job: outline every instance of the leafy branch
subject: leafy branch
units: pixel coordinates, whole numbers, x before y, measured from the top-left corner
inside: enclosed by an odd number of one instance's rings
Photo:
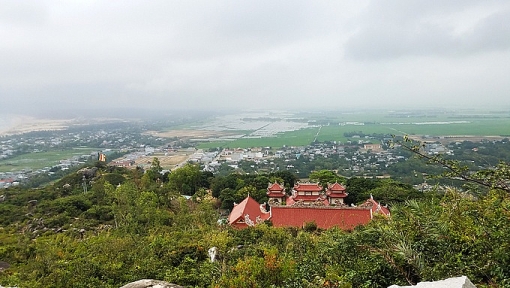
[[[428,161],[426,163],[440,165],[447,170],[440,175],[446,178],[463,180],[468,183],[474,183],[490,189],[499,189],[510,193],[510,165],[502,161],[494,167],[475,171],[470,170],[468,166],[462,164],[458,161],[444,158],[442,155],[430,155],[424,152],[425,143],[418,142],[411,139],[406,135],[405,135],[402,140],[396,140],[395,136],[392,136],[394,140],[389,143],[391,147],[399,146],[403,149],[412,153],[419,158]]]

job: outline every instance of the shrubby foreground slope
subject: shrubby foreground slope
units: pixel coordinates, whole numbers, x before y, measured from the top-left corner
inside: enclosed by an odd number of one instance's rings
[[[236,230],[218,224],[220,209],[247,191],[264,198],[259,192],[255,178],[236,176],[221,178],[202,173],[195,166],[187,166],[166,178],[159,174],[157,162],[148,173],[103,167],[100,163],[96,174],[87,179],[88,193],[82,191],[83,174],[70,174],[54,184],[41,189],[15,189],[6,191],[4,200],[0,205],[0,259],[11,266],[0,272],[0,285],[27,287],[118,287],[139,279],[153,278],[191,287],[386,287],[392,284],[406,285],[466,274],[478,287],[510,287],[510,199],[503,189],[491,189],[478,198],[452,189],[421,195],[405,192],[399,183],[379,184],[357,181],[356,189],[365,193],[383,189],[388,194],[392,185],[400,185],[398,197],[406,201],[391,200],[392,218],[377,218],[366,226],[350,231],[335,229],[322,231],[309,224],[302,229],[273,227],[268,223],[242,230]],[[217,261],[211,262],[206,251],[213,246],[220,252]],[[194,192],[191,201],[179,196],[183,190]],[[264,176],[271,180],[292,176],[285,174]],[[205,192],[208,187],[223,203]]]

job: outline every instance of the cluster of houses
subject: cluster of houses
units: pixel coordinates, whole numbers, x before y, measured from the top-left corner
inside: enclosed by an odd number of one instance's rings
[[[152,146],[156,146],[163,145],[167,140],[162,138],[158,138],[148,135],[142,134],[137,131],[129,129],[114,128],[110,129],[99,129],[95,126],[87,127],[85,126],[80,129],[75,129],[56,131],[46,131],[33,134],[29,134],[11,135],[0,137],[0,159],[8,163],[10,159],[18,155],[66,149],[71,149],[77,147],[96,147],[108,156],[108,152],[135,150],[150,150]],[[57,170],[66,170],[73,166],[82,164],[86,161],[97,156],[97,151],[90,154],[78,155],[72,157],[68,159],[63,159],[51,166],[40,169],[34,169],[30,167],[8,172],[0,172],[0,188],[5,188],[19,184],[37,175],[44,174],[50,175]]]
[[[444,146],[443,144],[439,143],[425,143],[423,149],[424,147],[425,152],[430,155],[436,155],[440,154],[453,155],[453,151]]]
[[[114,159],[107,164],[110,166],[129,168],[133,168],[136,167],[136,160],[143,157],[149,156],[156,152],[161,152],[161,149],[152,147],[150,146],[141,146],[141,147],[136,149],[136,150],[126,154],[119,158],[115,159]],[[150,162],[146,164],[146,168],[150,166]]]
[[[12,186],[16,186],[20,184],[19,180],[18,180],[14,178],[8,178],[4,176],[0,176],[1,177],[0,182],[0,189],[3,188],[7,188]]]
[[[289,170],[299,175],[300,171],[296,167],[296,163],[306,161],[312,161],[320,157],[328,158],[333,155],[337,155],[344,158],[349,164],[345,169],[349,170],[353,173],[363,173],[367,172],[375,174],[392,164],[404,160],[404,156],[394,155],[394,150],[386,149],[379,143],[369,143],[352,145],[342,144],[334,142],[328,142],[324,143],[316,143],[306,146],[285,146],[276,150],[267,147],[224,149],[220,152],[212,152],[217,154],[215,157],[211,156],[197,157],[192,160],[196,162],[202,163],[207,171],[214,172],[223,162],[236,170],[241,161],[251,161],[258,169],[267,171],[282,170]]]
[[[0,141],[0,160],[2,159],[6,159],[14,155],[16,152],[17,145],[17,141],[13,139],[7,139]]]
[[[348,196],[345,186],[338,183],[329,184],[325,190],[317,183],[297,183],[292,189],[290,195],[286,193],[284,185],[275,182],[269,184],[266,192],[269,199],[267,203],[260,204],[248,195],[240,204],[235,204],[228,218],[228,223],[235,228],[244,228],[257,225],[265,221],[271,221],[274,227],[303,227],[309,223],[315,223],[318,228],[326,229],[336,227],[341,229],[350,230],[357,226],[366,224],[377,214],[387,217],[391,215],[388,208],[382,205],[371,197],[361,205],[357,206],[344,204],[344,198]]]

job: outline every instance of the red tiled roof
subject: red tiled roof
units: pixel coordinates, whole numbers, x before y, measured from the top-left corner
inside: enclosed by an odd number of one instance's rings
[[[285,196],[285,190],[284,186],[281,185],[276,182],[268,186],[266,194],[270,197],[276,198],[280,198]]]
[[[322,187],[317,183],[299,183],[294,186],[294,190],[297,191],[322,191]]]
[[[381,214],[385,216],[389,216],[390,214],[390,212],[388,208],[383,206],[371,197],[363,204],[360,206],[370,207],[370,210],[371,208],[373,214],[377,214],[377,213]]]
[[[340,184],[336,182],[336,183],[328,185],[328,188],[325,194],[332,198],[344,198],[348,196],[349,195],[345,192],[346,188]]]
[[[287,206],[291,206],[297,202],[300,201],[310,202],[321,201],[323,202],[325,206],[329,206],[330,204],[328,200],[329,199],[324,198],[320,195],[295,195],[291,197],[288,197],[286,200],[286,204]]]
[[[306,201],[310,201],[323,200],[323,198],[319,195],[294,195],[292,197],[294,201],[301,201],[299,200]]]
[[[336,207],[300,207],[274,206],[270,208],[272,213],[271,221],[275,227],[284,227],[288,226],[301,227],[306,223],[315,221],[315,222],[319,228],[326,229],[331,228],[336,226],[342,229],[349,230],[359,225],[367,224],[371,219],[371,212],[369,208],[355,207],[356,208],[344,207],[340,208]]]
[[[274,198],[280,198],[285,197],[285,193],[272,191],[269,191],[265,193],[269,196],[267,197]]]
[[[334,184],[328,185],[328,190],[335,191],[335,192],[338,191],[345,191],[346,189],[345,187],[340,184],[336,182]]]
[[[268,190],[269,191],[282,191],[284,190],[284,186],[279,184],[276,182],[272,184],[267,188]]]
[[[228,218],[229,224],[235,226],[237,221],[242,218],[244,220],[245,215],[249,215],[249,219],[255,223],[258,216],[263,220],[267,220],[271,215],[268,213],[263,213],[260,208],[260,204],[255,200],[248,195],[241,203],[234,205],[234,206]],[[245,227],[248,225],[244,224],[245,225],[239,225]]]
[[[344,198],[348,196],[348,194],[346,193],[333,193],[327,192],[328,197],[333,198]]]
[[[293,198],[291,197],[287,197],[286,200],[286,205],[289,206],[293,205],[295,202]]]

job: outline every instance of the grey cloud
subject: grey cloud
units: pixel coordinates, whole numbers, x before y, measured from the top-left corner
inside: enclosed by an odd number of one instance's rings
[[[499,12],[481,21],[481,23],[474,28],[472,32],[467,35],[463,40],[466,44],[464,45],[474,50],[505,50],[510,48],[510,8]]]
[[[0,3],[1,4],[0,15],[0,29],[9,27],[18,26],[28,26],[39,25],[43,23],[48,19],[48,10],[44,0],[39,1],[35,0],[20,1],[14,0],[2,0]]]
[[[96,1],[65,2],[47,0],[39,2],[5,2],[13,16],[0,12],[0,37],[10,41],[0,41],[0,99],[17,104],[9,107],[38,108],[59,106],[73,108],[96,104],[109,107],[130,107],[188,109],[295,107],[340,107],[398,105],[453,104],[460,101],[475,102],[491,87],[491,94],[483,99],[510,105],[508,85],[500,77],[510,73],[510,58],[508,50],[509,4],[503,1],[441,1],[432,5],[430,1],[334,1],[328,2],[306,1]],[[465,10],[476,16],[477,21],[466,21]]]
[[[364,16],[366,21],[360,26],[347,43],[345,49],[347,57],[360,60],[377,59],[387,59],[411,56],[428,56],[435,55],[448,57],[453,56],[464,56],[472,53],[485,52],[510,48],[509,28],[510,24],[510,6],[501,1],[501,9],[481,19],[473,28],[458,35],[453,25],[445,25],[441,23],[441,18],[446,17],[453,13],[459,13],[465,10],[475,8],[480,3],[458,2],[445,1],[439,4],[428,1],[417,5],[411,1],[399,2],[393,5],[386,5],[387,2],[379,2],[369,9]]]

